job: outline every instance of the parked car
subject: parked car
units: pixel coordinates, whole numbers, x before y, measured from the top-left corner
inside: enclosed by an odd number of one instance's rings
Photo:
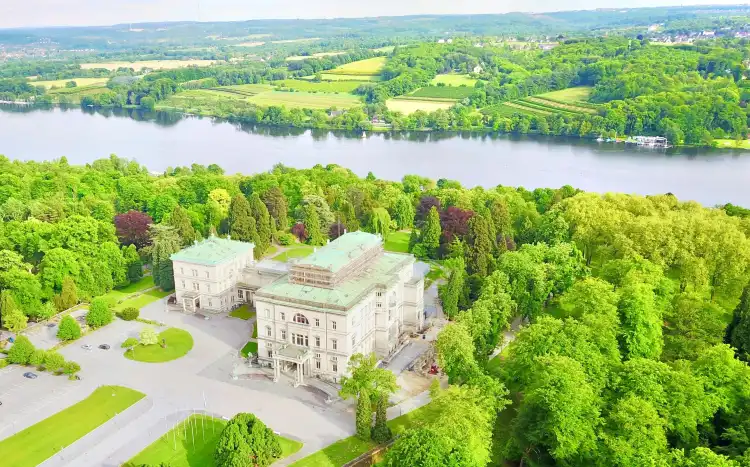
[[[31,372],[27,372],[22,375],[25,377],[31,379],[36,379],[37,377],[37,375],[35,373]]]
[[[84,344],[86,345],[82,345],[81,347],[86,350],[90,350],[94,347],[93,346],[89,344]]]
[[[110,349],[110,345],[108,344],[101,344],[100,346],[99,344],[99,349],[105,350],[109,350]]]

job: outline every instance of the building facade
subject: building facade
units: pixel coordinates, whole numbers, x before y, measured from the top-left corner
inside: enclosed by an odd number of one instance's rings
[[[172,255],[174,278],[177,303],[187,312],[203,311],[213,313],[230,311],[246,302],[243,292],[238,291],[237,284],[241,278],[244,269],[254,265],[253,251],[255,246],[251,243],[242,242],[212,236]]]
[[[421,330],[424,326],[423,276],[415,274],[413,255],[384,252],[382,237],[363,232],[353,232],[342,236],[305,258],[289,264],[286,272],[259,271],[255,268],[246,269],[246,280],[239,288],[246,287],[244,297],[251,296],[257,313],[259,363],[275,367],[277,373],[282,370],[296,372],[298,384],[302,382],[304,376],[316,376],[335,381],[346,373],[349,358],[356,353],[375,353],[382,359],[396,350],[404,333]],[[253,290],[252,284],[259,284],[258,278],[267,282]]]

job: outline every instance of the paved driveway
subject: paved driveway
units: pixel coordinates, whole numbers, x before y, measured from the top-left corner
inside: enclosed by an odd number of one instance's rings
[[[117,321],[60,350],[64,356],[81,364],[82,381],[70,382],[65,378],[42,374],[35,380],[27,380],[21,376],[23,368],[10,367],[0,374],[0,439],[9,436],[88,396],[97,386],[114,384],[132,388],[147,394],[147,399],[132,407],[45,462],[43,466],[118,466],[136,454],[194,410],[205,410],[228,418],[241,411],[253,412],[276,431],[304,442],[303,453],[310,453],[354,432],[353,416],[345,411],[308,403],[293,390],[276,390],[266,382],[243,381],[241,385],[232,382],[229,373],[215,369],[224,368],[250,336],[250,326],[248,322],[224,316],[214,317],[206,321],[193,316],[165,312],[164,300],[146,306],[141,312],[141,316],[187,330],[194,337],[194,347],[188,355],[172,362],[153,364],[134,362],[123,357],[120,345],[126,337],[137,336],[144,323]],[[95,348],[103,342],[113,347],[106,351]],[[91,344],[95,349],[89,351],[82,349],[83,344]]]

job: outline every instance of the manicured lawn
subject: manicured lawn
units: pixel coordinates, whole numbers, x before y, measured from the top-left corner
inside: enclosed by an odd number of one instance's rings
[[[138,454],[128,462],[133,465],[159,465],[163,463],[172,467],[211,467],[215,466],[213,455],[216,444],[227,421],[209,416],[195,414],[189,417]],[[281,459],[293,454],[302,448],[302,443],[282,437],[278,437],[282,450]]]
[[[269,258],[274,256],[278,251],[278,247],[275,245],[270,245],[268,249],[266,251],[263,256]]]
[[[0,465],[17,467],[32,467],[36,466],[112,418],[144,397],[142,393],[128,388],[117,386],[103,386],[98,388],[86,399],[0,442]]]
[[[301,92],[303,91],[295,92],[270,91],[258,94],[247,99],[253,103],[258,105],[273,106],[285,106],[288,108],[295,108],[318,109],[324,110],[334,106],[340,109],[346,109],[363,104],[359,97],[349,94],[320,93]]]
[[[258,346],[257,342],[250,341],[246,343],[246,345],[241,349],[241,353],[243,357],[247,357],[250,353],[256,354],[258,351]]]
[[[234,310],[229,313],[229,316],[245,320],[248,320],[254,317],[257,314],[248,307],[250,306],[246,304]]]
[[[394,232],[388,235],[384,247],[387,251],[403,253],[407,253],[409,244],[410,232],[398,231],[399,232]]]
[[[193,348],[193,338],[188,332],[177,328],[169,328],[159,334],[159,343],[146,346],[137,345],[133,351],[125,351],[125,357],[132,360],[149,363],[155,363],[171,361],[186,355]],[[166,348],[161,347],[162,338],[166,341]]]
[[[134,293],[154,287],[153,276],[146,276],[138,281],[121,288],[115,289],[101,296],[109,302],[111,307],[117,305],[117,302]]]
[[[114,307],[115,311],[118,311],[130,307],[141,309],[142,307],[159,300],[171,294],[171,292],[166,292],[158,289],[154,289],[136,297],[125,301]]]
[[[334,443],[292,464],[291,467],[339,467],[356,458],[360,455],[375,447],[376,443],[369,441],[365,441],[353,436]],[[389,421],[388,424],[396,436],[408,429],[433,420],[438,414],[432,406],[429,404],[420,408]]]
[[[303,244],[294,244],[296,245],[289,246],[287,250],[279,254],[272,258],[273,260],[285,262],[293,258],[300,258],[305,257],[313,253],[314,249],[312,246]]]

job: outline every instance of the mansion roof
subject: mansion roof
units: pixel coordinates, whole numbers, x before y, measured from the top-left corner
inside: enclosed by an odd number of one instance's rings
[[[212,236],[202,241],[198,242],[170,256],[170,260],[174,261],[211,266],[220,264],[231,261],[241,255],[249,253],[254,247],[255,244]]]

